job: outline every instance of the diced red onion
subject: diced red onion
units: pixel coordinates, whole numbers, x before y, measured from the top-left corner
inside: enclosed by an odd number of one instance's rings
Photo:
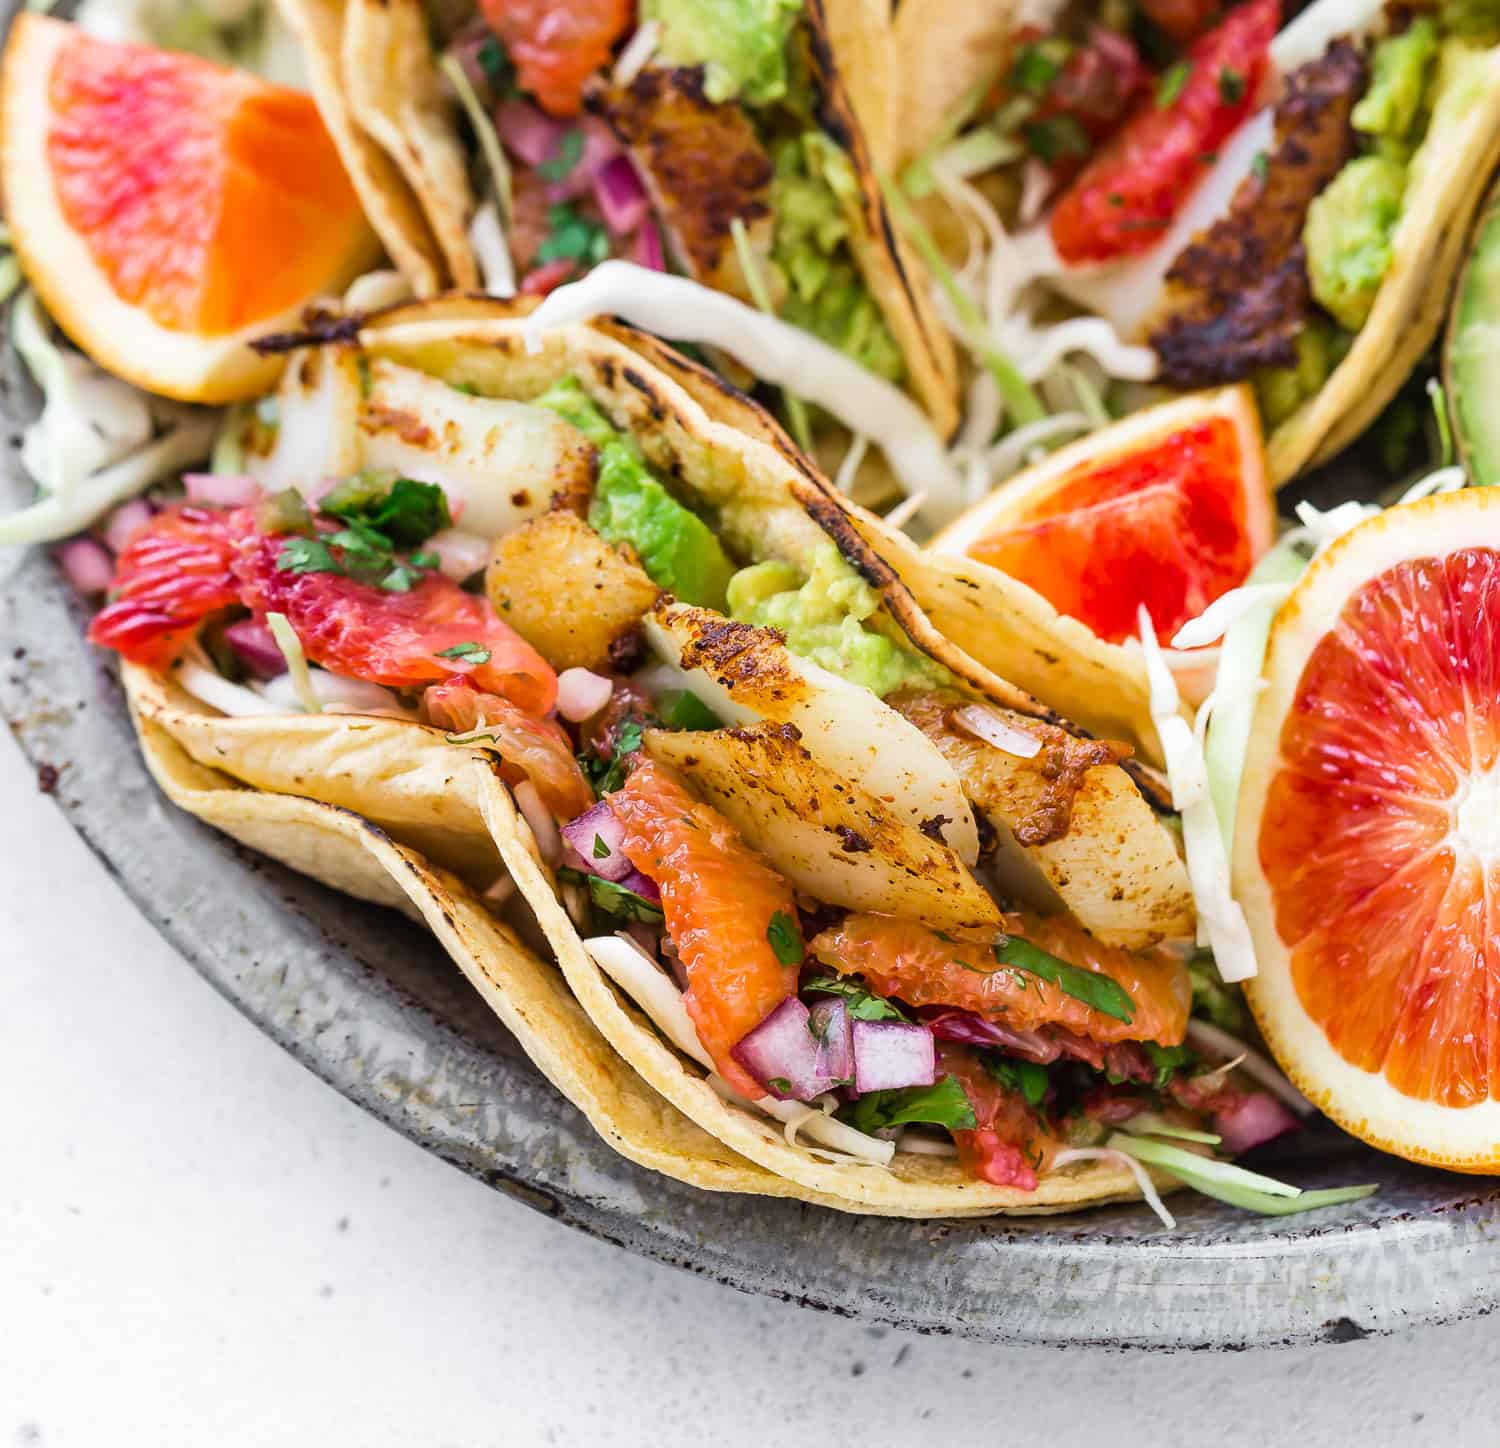
[[[613,691],[613,685],[610,679],[580,667],[575,667],[563,671],[558,677],[557,710],[562,717],[575,724],[596,715],[608,703]]]
[[[438,555],[440,571],[455,581],[462,583],[487,564],[490,548],[489,541],[478,535],[451,527],[432,535],[422,547]]]
[[[577,263],[566,258],[560,258],[532,269],[523,279],[520,285],[520,292],[525,295],[544,296],[568,280],[576,268]]]
[[[861,1094],[871,1091],[933,1085],[936,1076],[935,1037],[926,1026],[899,1022],[855,1020],[852,1025],[855,1091]]]
[[[231,508],[251,505],[264,495],[260,483],[249,475],[223,475],[207,473],[190,473],[182,475],[188,501],[201,506]]]
[[[647,195],[630,157],[622,153],[614,156],[595,171],[592,177],[593,190],[604,223],[611,235],[617,238],[630,234],[646,219],[648,204]]]
[[[138,530],[151,521],[154,511],[144,499],[136,498],[123,503],[110,514],[104,529],[104,542],[113,553],[119,554]]]
[[[994,711],[983,706],[971,705],[955,710],[953,720],[974,736],[1003,751],[1024,759],[1033,758],[1043,748],[1041,739],[1008,721]]]
[[[973,1012],[957,1008],[925,1008],[921,1013],[923,1022],[937,1038],[982,1046],[1000,1047],[1024,1059],[1048,1065],[1062,1054],[1062,1048],[1055,1039],[1036,1031],[1017,1031]]]
[[[114,561],[108,549],[96,539],[80,535],[60,545],[56,551],[57,558],[72,586],[82,595],[96,595],[108,592],[114,576]]]
[[[261,680],[275,679],[288,671],[287,662],[268,625],[261,619],[251,618],[238,621],[225,629],[225,638],[240,659],[251,673]]]
[[[851,1081],[854,1071],[853,1048],[850,1017],[845,1001],[825,998],[812,1005],[810,1012],[811,1029],[818,1042],[816,1060],[817,1073],[831,1083]]]
[[[549,864],[555,864],[562,855],[562,839],[556,822],[542,801],[535,785],[529,780],[525,780],[514,786],[513,793],[517,805],[530,828],[535,839],[542,859]]]
[[[535,167],[552,160],[558,153],[564,135],[575,127],[569,122],[552,118],[530,103],[519,99],[510,99],[497,108],[494,118],[496,130],[505,147],[527,165]]]
[[[750,1074],[767,1087],[769,1093],[781,1099],[810,1100],[828,1088],[829,1081],[818,1069],[818,1045],[810,1029],[810,1011],[797,997],[791,995],[733,1048],[732,1055]],[[781,1083],[772,1088],[771,1081]]]
[[[1222,1151],[1232,1155],[1246,1151],[1293,1129],[1299,1124],[1297,1118],[1275,1097],[1268,1092],[1254,1092],[1242,1096],[1233,1106],[1214,1114],[1214,1129],[1222,1138]]]
[[[640,921],[632,921],[626,925],[624,933],[648,955],[654,960],[659,953],[662,936],[659,929]]]
[[[626,889],[652,904],[659,904],[661,899],[660,889],[654,881],[638,871],[632,869],[619,883]]]
[[[660,232],[656,223],[648,217],[643,220],[636,242],[633,259],[639,266],[658,271],[665,271],[665,261]]]
[[[633,867],[620,848],[624,833],[623,826],[605,801],[600,802],[561,828],[561,833],[585,870],[613,882],[623,882],[633,871]],[[596,857],[595,841],[601,841],[608,853],[602,857]]]

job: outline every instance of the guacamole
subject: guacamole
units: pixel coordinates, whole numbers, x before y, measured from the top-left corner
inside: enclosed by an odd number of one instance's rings
[[[704,94],[715,104],[739,98],[752,107],[782,100],[788,91],[787,40],[802,10],[798,0],[643,0],[641,20],[656,20],[662,27],[657,59],[674,67],[704,66]]]
[[[652,581],[684,602],[722,610],[734,567],[714,534],[705,523],[674,498],[649,472],[634,441],[618,432],[574,377],[557,382],[535,401],[578,428],[599,450],[599,468],[588,524],[611,544],[628,543],[639,556],[640,565]]]
[[[858,199],[858,182],[848,157],[819,131],[809,131],[777,142],[774,147],[773,210],[776,220],[771,260],[785,284],[786,298],[780,313],[786,321],[821,338],[871,372],[892,381],[900,381],[905,371],[904,357],[851,257],[845,206]]]
[[[1302,403],[1318,391],[1344,356],[1352,342],[1352,335],[1315,316],[1306,323],[1296,338],[1297,360],[1293,366],[1265,368],[1255,373],[1253,380],[1262,419],[1266,427],[1275,427],[1292,415]]]
[[[831,542],[816,548],[806,580],[791,565],[778,561],[763,562],[741,570],[729,581],[728,607],[734,619],[780,630],[793,653],[883,697],[906,685],[943,685],[952,682],[946,670],[920,653],[877,632],[870,623],[880,604],[880,596],[841,556]]]
[[[1436,24],[1429,17],[1417,18],[1403,34],[1381,41],[1372,57],[1370,86],[1352,112],[1351,121],[1356,132],[1406,142],[1412,135],[1438,53],[1439,38]]]
[[[1310,206],[1303,234],[1309,281],[1314,298],[1340,325],[1355,331],[1367,320],[1391,261],[1392,245],[1406,183],[1407,166],[1384,155],[1370,154],[1350,161]]]

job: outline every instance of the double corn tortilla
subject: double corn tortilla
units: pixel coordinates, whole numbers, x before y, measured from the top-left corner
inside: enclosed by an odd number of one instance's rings
[[[431,878],[471,898],[508,874],[558,960],[555,972],[526,955],[498,926],[497,942],[444,942],[508,1022],[537,1015],[515,1005],[545,991],[582,1008],[593,1037],[572,1016],[539,1044],[517,1029],[548,1075],[599,1124],[611,1072],[620,1099],[655,1102],[656,1125],[642,1104],[630,1128],[599,1126],[631,1158],[712,1189],[786,1194],[851,1210],[917,1216],[1051,1211],[1136,1195],[1135,1176],[1114,1162],[1079,1162],[1053,1173],[1031,1194],[970,1179],[954,1159],[902,1151],[886,1169],[791,1140],[782,1124],[720,1097],[697,1064],[674,1049],[605,976],[569,920],[531,832],[498,775],[499,757],[407,719],[341,714],[223,717],[167,676],[125,670],[142,740],[174,765],[153,764],[171,796],[209,822],[350,893],[435,916],[390,868],[390,850],[432,859]],[[548,488],[570,495],[573,454],[550,434],[550,414],[523,405],[569,377],[638,445],[652,470],[712,523],[739,562],[779,559],[799,567],[829,543],[880,593],[882,627],[947,668],[958,691],[1021,722],[1063,728],[1061,718],[969,657],[936,632],[896,574],[872,549],[840,500],[753,404],[661,345],[619,326],[562,328],[529,354],[519,308],[474,298],[402,305],[365,322],[357,340],[334,318],[287,365],[275,444],[249,462],[283,483],[343,469],[369,466],[394,436],[412,475],[465,478],[465,518],[503,532],[525,511],[549,507]],[[842,815],[880,847],[835,871],[814,826],[797,833],[798,867],[809,888],[865,905],[885,899],[923,919],[937,909],[979,923],[993,903],[965,882],[952,849],[919,832],[882,801],[829,770],[848,741],[818,735],[829,706],[788,654],[742,672],[718,650],[712,680],[728,700],[767,721],[723,740],[700,783],[710,797],[740,809],[743,829],[781,835],[818,792],[837,794]],[[1088,769],[1063,837],[1031,850],[1034,865],[1099,935],[1141,943],[1191,927],[1191,897],[1171,838],[1125,772],[1111,761]],[[702,612],[658,603],[647,624],[684,653],[704,652]],[[833,679],[869,715],[895,731],[913,726],[856,686]],[[724,621],[762,651],[780,649],[776,634]],[[746,795],[743,785],[770,772],[779,788]],[[1018,797],[1034,766],[1013,756]],[[503,470],[479,466],[499,448],[510,460]],[[713,1139],[689,1151],[695,1128]],[[697,765],[674,759],[691,782]],[[796,718],[807,732],[780,732]]]

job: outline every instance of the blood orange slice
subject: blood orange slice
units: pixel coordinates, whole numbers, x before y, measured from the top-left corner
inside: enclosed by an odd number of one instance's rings
[[[111,371],[155,392],[191,401],[218,402],[257,394],[271,383],[279,366],[248,349],[247,338],[289,321],[308,299],[344,284],[379,252],[313,101],[304,95],[186,55],[99,40],[61,21],[23,13],[12,28],[0,74],[1,173],[9,222],[24,271],[53,315],[80,346]]]
[[[1214,599],[1243,582],[1254,562],[1274,539],[1274,519],[1257,412],[1248,388],[1233,387],[1184,397],[1137,413],[1071,445],[1008,481],[938,535],[930,546],[936,551],[964,555],[989,564],[1033,587],[1060,612],[1083,622],[1107,642],[1118,643],[1136,634],[1139,605],[1147,606],[1163,644]]]
[[[1500,1167],[1500,491],[1469,490],[1387,510],[1341,538],[1308,570],[1275,621],[1237,812],[1234,880],[1254,937],[1261,973],[1246,988],[1261,1029],[1284,1068],[1307,1095],[1348,1130],[1384,1150],[1457,1170],[1489,1172]]]

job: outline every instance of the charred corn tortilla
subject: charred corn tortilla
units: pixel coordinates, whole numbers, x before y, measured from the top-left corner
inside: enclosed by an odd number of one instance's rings
[[[392,261],[418,296],[430,296],[445,284],[444,257],[418,199],[392,157],[357,123],[351,107],[340,55],[345,11],[343,0],[276,0],[280,15],[300,45],[316,103],[372,227]]]

